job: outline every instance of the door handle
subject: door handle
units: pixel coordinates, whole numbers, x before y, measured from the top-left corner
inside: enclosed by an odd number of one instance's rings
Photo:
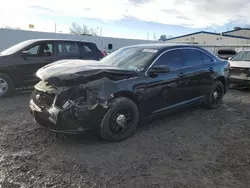
[[[211,71],[213,71],[215,70],[211,67],[210,66],[209,71],[213,72]]]
[[[178,75],[178,77],[182,78],[184,75],[183,71],[182,73],[181,71]]]

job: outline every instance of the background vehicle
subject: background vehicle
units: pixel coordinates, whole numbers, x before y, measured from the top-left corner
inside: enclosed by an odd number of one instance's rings
[[[230,83],[242,85],[246,85],[250,86],[250,50],[243,50],[245,51],[241,51],[234,56],[230,58],[230,65],[231,69],[230,74]]]
[[[234,48],[218,48],[217,50],[216,48],[216,53],[215,55],[221,59],[225,60],[229,60],[227,59],[233,56],[237,53]]]
[[[120,141],[130,136],[136,129],[139,119],[180,107],[205,102],[208,108],[217,108],[227,90],[227,83],[229,72],[229,65],[227,61],[222,61],[202,48],[185,45],[175,45],[158,44],[154,45],[141,45],[123,48],[111,54],[100,61],[79,61],[75,60],[61,61],[41,68],[36,74],[41,80],[35,87],[30,104],[30,110],[37,122],[56,132],[72,133],[93,130],[100,134],[103,139],[114,141]]]
[[[78,41],[66,40],[40,39],[35,40],[31,40],[25,41],[11,47],[0,53],[0,97],[2,97],[10,94],[14,88],[24,87],[35,84],[38,80],[35,73],[38,69],[48,64],[58,60],[65,59],[77,59],[96,60],[100,60],[103,56],[102,52],[100,51],[94,43]]]

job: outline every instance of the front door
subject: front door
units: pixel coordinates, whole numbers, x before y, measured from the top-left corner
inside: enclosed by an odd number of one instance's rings
[[[24,49],[23,50],[23,51],[27,51],[28,53],[24,55],[20,54],[21,58],[19,58],[19,63],[15,67],[21,74],[20,83],[17,85],[24,86],[31,85],[37,83],[38,79],[35,74],[37,70],[44,66],[57,60],[57,59],[54,54],[54,46],[53,42],[38,42]]]
[[[150,113],[157,113],[165,110],[183,101],[183,94],[181,91],[182,75],[180,75],[182,67],[183,57],[180,50],[170,50],[172,51],[165,52],[156,60],[152,67],[154,67],[154,65],[166,65],[170,68],[170,72],[168,73],[162,73],[155,75],[146,75],[148,76],[148,80],[146,88],[148,100],[148,108],[150,111]]]

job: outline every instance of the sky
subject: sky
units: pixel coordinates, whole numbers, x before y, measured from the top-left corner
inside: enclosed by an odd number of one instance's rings
[[[110,37],[130,38],[139,39],[147,39],[151,40],[158,39],[163,33],[167,36],[177,36],[199,31],[221,32],[233,29],[234,26],[248,27],[250,24],[249,14],[250,10],[250,0],[69,0],[6,0],[0,0],[0,27],[6,27],[6,26],[28,30],[51,32],[55,31],[56,24],[56,32],[68,33],[73,22],[79,25],[85,25],[89,28],[93,28],[97,31],[98,35]],[[35,29],[29,29],[29,24],[33,24]]]

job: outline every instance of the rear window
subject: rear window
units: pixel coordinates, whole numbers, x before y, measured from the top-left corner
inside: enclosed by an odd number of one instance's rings
[[[207,55],[205,53],[201,52],[201,55],[204,63],[209,63],[213,62],[213,59]]]
[[[199,65],[203,63],[203,58],[202,60],[201,52],[197,50],[191,49],[184,49],[186,50],[182,50],[182,54],[184,55],[185,60],[183,62],[183,67],[186,67]]]
[[[78,42],[77,44],[80,51],[80,57],[84,59],[95,59],[99,60],[101,57],[101,51],[97,48],[96,44],[92,43],[90,43]]]
[[[58,49],[59,55],[64,55],[62,56],[69,55],[78,55],[79,53],[79,49],[76,43],[77,42],[71,42],[66,41],[62,42],[59,42],[58,45]]]

